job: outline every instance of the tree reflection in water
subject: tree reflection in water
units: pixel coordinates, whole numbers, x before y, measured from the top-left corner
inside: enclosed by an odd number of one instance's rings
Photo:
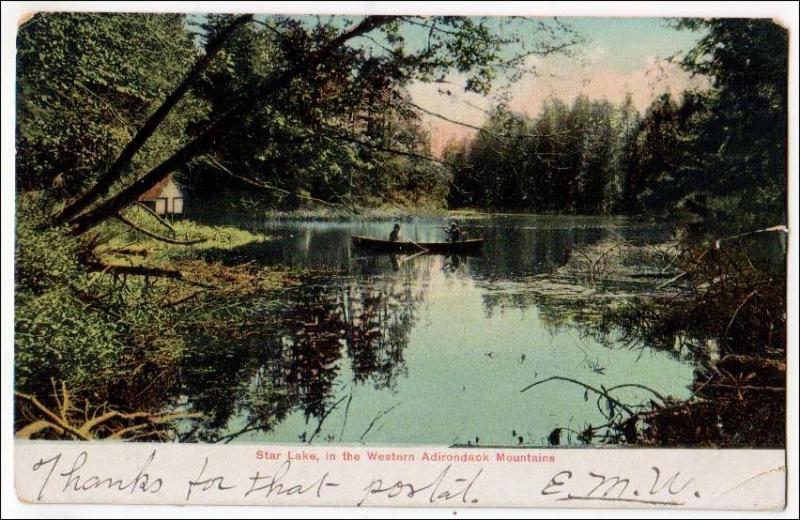
[[[306,279],[281,299],[288,304],[275,315],[259,312],[256,303],[245,334],[231,332],[235,337],[199,333],[193,337],[181,371],[181,394],[190,396],[184,407],[203,413],[204,419],[183,435],[183,440],[216,441],[226,442],[251,431],[268,431],[293,411],[301,409],[307,422],[313,418],[321,422],[337,403],[333,399],[342,384],[372,384],[376,389],[393,388],[398,377],[406,373],[404,354],[416,317],[416,309],[424,296],[424,291],[402,275],[393,277],[383,276],[366,279]],[[351,374],[352,382],[342,382],[341,377],[344,372]],[[345,371],[345,364],[349,361],[349,371]]]

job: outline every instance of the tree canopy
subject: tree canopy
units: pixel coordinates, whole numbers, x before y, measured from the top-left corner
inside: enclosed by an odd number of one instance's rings
[[[186,183],[202,191],[214,186],[213,172],[232,171],[276,193],[353,204],[353,196],[366,199],[398,195],[415,199],[420,193],[445,195],[446,176],[432,157],[405,87],[412,81],[442,81],[454,71],[464,75],[463,89],[487,95],[500,77],[511,82],[528,68],[526,57],[566,51],[579,40],[576,34],[559,21],[452,17],[383,17],[315,19],[290,17],[206,16],[191,31],[189,20],[179,15],[114,15],[42,13],[37,15],[20,30],[21,84],[28,85],[55,72],[58,79],[50,89],[20,88],[20,183],[24,189],[45,189],[66,206],[55,216],[55,223],[72,222],[80,233],[115,214],[168,174],[180,170]],[[81,125],[79,114],[84,107],[99,113],[102,125]],[[133,96],[139,102],[121,106],[113,93]],[[51,96],[71,99],[71,106],[51,105]],[[99,90],[99,100],[87,100],[85,89]],[[41,121],[39,115],[49,108],[58,116]],[[141,52],[130,35],[148,40]],[[155,54],[165,43],[163,68]],[[66,40],[53,47],[47,42]]]

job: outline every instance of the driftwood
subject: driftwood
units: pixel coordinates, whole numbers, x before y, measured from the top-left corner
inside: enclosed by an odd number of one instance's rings
[[[736,369],[751,369],[770,370],[781,374],[785,374],[786,368],[786,362],[779,360],[745,355],[731,354],[725,356],[716,363],[718,367],[723,367],[729,371]]]
[[[696,383],[692,386],[699,389],[715,389],[739,391],[759,391],[763,392],[786,393],[786,387],[764,386],[742,385],[728,384],[704,383]]]
[[[788,228],[784,225],[778,225],[766,228],[760,229],[725,237],[719,238],[711,242],[711,246],[702,253],[693,263],[698,264],[711,250],[719,250],[724,242],[747,237],[763,233],[771,233],[773,232],[788,233]],[[655,288],[659,290],[673,284],[689,274],[689,271],[682,271],[674,277]],[[678,254],[673,257],[667,267],[673,265],[677,259],[682,255]],[[735,318],[735,312],[728,327],[729,328]],[[745,300],[741,306],[753,295],[751,294]]]
[[[60,391],[53,391],[58,410],[52,410],[38,400],[36,396],[16,391],[14,396],[29,403],[45,417],[32,421],[15,432],[15,438],[26,439],[40,432],[50,429],[61,435],[68,434],[80,440],[92,440],[98,438],[98,427],[108,427],[108,422],[115,419],[123,421],[106,438],[110,439],[127,440],[161,435],[158,430],[152,430],[156,426],[180,419],[199,418],[202,414],[194,413],[173,413],[155,414],[143,411],[126,413],[115,410],[109,410],[104,406],[95,407],[92,413],[89,412],[91,405],[87,399],[82,410],[75,407],[73,397],[62,381]],[[142,435],[141,431],[147,429],[152,429]],[[75,412],[79,415],[76,421]],[[131,424],[135,421],[144,421]]]

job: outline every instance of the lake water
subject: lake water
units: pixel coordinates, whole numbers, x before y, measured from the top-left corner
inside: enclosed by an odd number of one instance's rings
[[[394,222],[249,222],[248,226],[274,236],[273,240],[217,254],[217,260],[234,263],[243,261],[307,268],[311,274],[298,286],[283,292],[281,298],[255,298],[251,305],[255,324],[263,315],[265,327],[255,327],[247,339],[206,347],[199,333],[197,348],[187,354],[182,371],[182,405],[203,412],[208,419],[194,439],[227,442],[453,445],[542,446],[552,442],[551,431],[563,427],[558,443],[580,445],[578,431],[608,422],[596,395],[571,382],[554,380],[521,393],[525,386],[552,376],[572,378],[599,389],[634,383],[645,385],[663,395],[687,398],[693,374],[692,365],[666,353],[623,346],[614,330],[598,333],[585,318],[581,302],[551,301],[530,290],[529,276],[547,273],[564,264],[576,247],[607,239],[623,239],[638,243],[656,243],[669,237],[669,226],[612,218],[495,216],[460,220],[471,237],[484,237],[483,254],[473,257],[432,255],[374,256],[351,249],[350,235],[387,237]],[[418,242],[443,240],[444,219],[419,219],[402,223],[404,236]],[[646,403],[652,394],[638,387],[614,389],[614,398],[629,404]]]

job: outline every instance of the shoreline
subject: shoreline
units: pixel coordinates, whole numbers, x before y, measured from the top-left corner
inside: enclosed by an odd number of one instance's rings
[[[375,207],[359,208],[359,214],[342,209],[332,209],[324,207],[292,210],[275,210],[259,212],[233,211],[227,213],[222,209],[213,212],[187,213],[186,219],[203,225],[233,225],[237,222],[252,221],[321,222],[345,222],[350,221],[373,222],[399,220],[405,222],[417,219],[443,219],[452,218],[477,219],[499,217],[552,219],[570,218],[578,221],[587,220],[621,220],[639,222],[643,224],[662,222],[668,217],[661,215],[627,214],[592,214],[534,213],[484,210],[469,208],[448,209],[444,208],[429,208],[387,207]]]

